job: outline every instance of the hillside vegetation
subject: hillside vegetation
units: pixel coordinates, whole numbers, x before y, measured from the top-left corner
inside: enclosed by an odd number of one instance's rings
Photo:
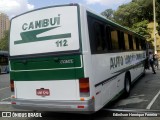
[[[116,11],[115,11],[111,9],[107,9],[103,12],[101,14],[105,16],[107,18],[119,24],[128,28],[133,31],[134,31],[152,41],[152,32],[151,28],[153,28],[154,27],[149,27],[147,26],[151,24],[149,23],[153,23],[153,0],[132,0],[130,3],[124,4],[120,6],[119,7]],[[158,34],[160,35],[160,0],[156,0],[156,20],[158,24],[157,25]]]

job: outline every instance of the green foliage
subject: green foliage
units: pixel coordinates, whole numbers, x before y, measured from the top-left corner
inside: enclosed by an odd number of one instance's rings
[[[126,4],[120,6],[118,10],[114,13],[114,17],[115,21],[124,26],[131,27],[134,23],[138,22],[141,17],[142,17],[141,14],[141,9],[137,3],[133,2]]]
[[[158,27],[157,28],[159,36],[160,34],[160,0],[157,0],[156,5],[156,20],[158,23]]]
[[[145,37],[150,38],[149,32],[150,32],[148,28],[147,29],[147,24],[152,21],[153,21],[153,0],[132,0],[130,3],[124,4],[120,6],[119,7],[116,11],[113,12],[113,16],[111,20],[120,24],[121,25],[126,27],[138,33],[139,34],[143,35]],[[160,33],[160,0],[156,0],[156,10],[157,18],[156,18],[159,25],[157,28],[159,31],[159,35]],[[103,12],[102,12],[104,16],[108,16],[103,13],[109,13],[105,11]]]
[[[8,51],[9,49],[8,43],[9,37],[9,31],[5,31],[4,35],[5,33],[5,37],[0,40],[0,50]]]
[[[106,9],[105,11],[100,14],[104,16],[108,19],[113,20],[113,18],[114,10],[110,9]]]
[[[127,4],[126,4],[119,6],[118,10],[114,13],[114,17],[115,21],[122,25],[127,26],[131,28],[133,24],[134,24],[138,22],[142,22],[140,21],[146,20],[151,21],[153,18],[153,11],[152,2],[149,0],[133,0],[133,1]]]
[[[147,29],[147,26],[149,22],[147,20],[143,20],[145,21],[138,22],[134,24],[133,25],[131,29],[133,31],[134,31],[139,34],[147,38],[150,38],[151,37],[149,33],[150,33],[149,29]]]

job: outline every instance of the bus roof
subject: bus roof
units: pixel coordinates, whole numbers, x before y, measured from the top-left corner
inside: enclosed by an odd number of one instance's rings
[[[87,10],[85,11],[87,11],[96,16],[101,19],[101,20],[106,22],[109,23],[109,24],[121,29],[122,30],[128,32],[128,33],[142,38],[143,39],[145,39],[145,37],[131,30],[130,30],[127,28],[121,25],[106,18],[100,14],[99,14],[92,10],[83,6],[82,4],[76,3],[69,3],[71,4],[66,4],[58,5],[48,6],[32,10],[26,12],[16,16],[12,18],[11,20],[12,22],[12,19],[13,19],[20,16],[28,13],[31,12],[39,10],[53,7],[57,7],[70,6],[80,6],[80,8],[83,7]]]

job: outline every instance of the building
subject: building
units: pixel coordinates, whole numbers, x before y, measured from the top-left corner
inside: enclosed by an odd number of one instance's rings
[[[0,12],[0,41],[4,36],[4,31],[9,30],[10,22],[8,16],[5,14]]]

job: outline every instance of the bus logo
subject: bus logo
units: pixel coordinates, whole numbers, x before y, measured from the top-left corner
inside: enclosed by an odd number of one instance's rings
[[[57,27],[61,27],[60,24],[60,13],[57,17],[45,19],[33,21],[28,22],[30,23],[24,23],[22,26],[22,30],[24,31],[20,33],[21,38],[23,39],[14,41],[14,44],[18,44],[27,43],[41,41],[47,40],[60,39],[67,38],[71,38],[71,33],[67,33],[54,35],[47,36],[37,37],[37,35],[48,31],[54,29],[59,28]]]
[[[55,39],[70,38],[71,37],[71,33],[66,33],[62,34],[54,35],[49,36],[37,37],[37,35],[48,31],[56,28],[61,27],[59,26],[55,27],[47,28],[43,29],[30,31],[25,32],[21,32],[20,35],[22,39],[23,40],[20,40],[14,41],[14,44],[18,44],[27,43],[40,41],[51,40]]]
[[[49,89],[39,88],[41,89],[36,89],[36,95],[41,96],[49,96],[50,94],[50,93]]]

